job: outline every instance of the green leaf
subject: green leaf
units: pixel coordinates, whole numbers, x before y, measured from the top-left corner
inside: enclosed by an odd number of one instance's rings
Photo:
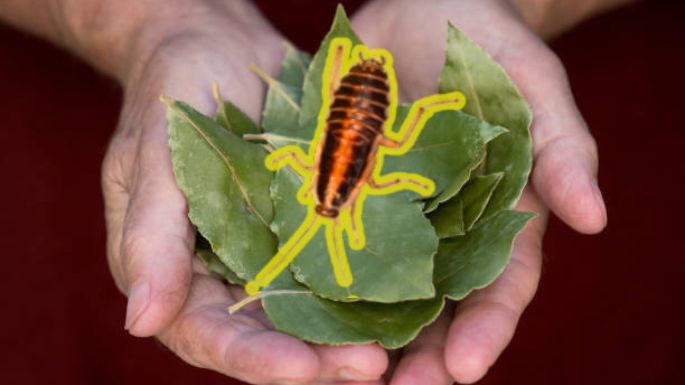
[[[311,61],[310,55],[306,52],[300,51],[289,43],[285,43],[286,54],[280,68],[279,81],[282,83],[295,88],[301,89],[304,83],[305,76]]]
[[[468,232],[478,220],[487,206],[495,189],[502,179],[504,174],[500,172],[486,175],[478,175],[472,178],[459,194],[464,206],[464,226]]]
[[[434,321],[441,312],[444,302],[441,297],[425,300],[403,302],[387,304],[360,301],[352,302],[341,302],[329,300],[316,295],[307,287],[293,280],[292,275],[283,273],[262,292],[262,305],[269,319],[277,330],[310,342],[331,345],[360,344],[376,342],[388,349],[400,348],[415,338],[422,328]],[[286,200],[293,200],[301,181],[295,173],[288,169],[277,170],[272,187],[272,196],[277,210],[272,226],[273,230],[278,233],[285,227],[299,225],[305,217],[305,208],[296,202],[291,202],[289,210],[279,210],[279,203]],[[327,250],[316,257],[325,261],[329,260]],[[329,263],[324,272],[332,277],[332,271]]]
[[[427,215],[440,238],[447,238],[457,236],[465,235],[464,214],[464,206],[461,197],[457,195],[443,204],[436,210]]]
[[[528,105],[506,73],[490,56],[454,26],[449,26],[445,65],[439,79],[439,88],[441,92],[459,90],[466,95],[467,101],[465,112],[493,124],[505,127],[510,130],[509,134],[500,136],[489,144],[487,157],[483,171],[488,174],[504,171],[504,177],[497,187],[483,216],[487,217],[502,209],[512,208],[518,199],[527,181],[532,164],[532,146],[529,130],[532,114]]]
[[[342,288],[336,282],[329,256],[323,227],[322,227],[290,265],[297,280],[304,283],[320,296],[341,301],[348,301],[354,297],[376,302],[395,302],[416,299],[430,298],[435,295],[432,282],[433,260],[438,240],[430,223],[422,214],[420,204],[409,202],[404,194],[392,194],[385,196],[369,196],[364,203],[363,220],[366,237],[366,246],[361,250],[353,250],[348,246],[347,237],[343,237],[354,281],[350,287]],[[296,201],[296,193],[302,182],[291,170],[281,169],[277,172],[272,185],[272,196],[276,213],[271,229],[277,234],[281,244],[287,241],[303,221],[306,215],[306,208]]]
[[[269,88],[262,117],[262,126],[265,132],[269,133],[260,137],[277,148],[290,144],[301,144],[305,150],[308,146],[309,130],[301,128],[299,121],[301,111],[300,102],[304,78],[310,62],[308,54],[298,51],[290,45],[286,43],[286,55],[282,64],[278,80],[273,79],[261,71],[257,71],[267,83]]]
[[[506,210],[501,210],[489,218],[481,221],[473,230],[462,237],[453,238],[442,240],[435,261],[434,281],[438,292],[454,300],[460,300],[473,290],[487,286],[502,272],[509,261],[515,236],[524,228],[526,224],[536,214]]]
[[[307,131],[302,129],[299,125],[300,107],[298,103],[301,91],[296,88],[274,80],[268,82],[269,88],[267,95],[266,102],[262,117],[262,126],[265,132],[271,133],[282,137],[302,140],[306,139]],[[272,144],[279,144],[270,141],[268,136],[263,137]]]
[[[229,101],[223,99],[216,83],[213,86],[213,95],[217,105],[217,109],[215,117],[215,121],[222,126],[226,128],[236,135],[241,136],[245,134],[256,134],[260,132],[260,129],[254,121],[235,105]]]
[[[185,103],[166,99],[169,141],[176,180],[188,203],[190,220],[211,244],[212,248],[227,267],[243,279],[249,278],[275,253],[276,241],[268,226],[273,216],[273,209],[269,194],[272,173],[263,166],[266,153],[261,146],[244,141],[209,118],[201,114]]]
[[[506,131],[506,129],[483,122],[459,111],[442,111],[433,115],[427,122],[413,147],[405,154],[401,156],[385,156],[382,174],[398,171],[420,174],[433,180],[436,185],[435,197],[429,200],[426,211],[431,211],[441,202],[445,201],[455,195],[468,180],[472,170],[481,162],[485,154],[485,144],[489,141]],[[394,130],[398,130],[410,110],[410,105],[400,105],[397,110],[397,115]]]
[[[427,214],[441,239],[456,236],[464,235],[466,231],[470,230],[479,218],[485,209],[494,190],[502,177],[502,172],[488,175],[479,175],[473,176],[457,195],[442,204],[434,211]]]
[[[350,39],[353,46],[361,43],[360,39],[352,29],[343,7],[339,4],[332,27],[322,42],[320,48],[314,56],[304,81],[302,101],[302,113],[299,120],[301,127],[315,127],[321,106],[322,102],[322,77],[329,46],[333,38],[340,37],[346,37]]]
[[[337,302],[318,297],[301,285],[292,283],[276,291],[263,293],[262,305],[270,320],[278,330],[314,343],[334,345],[371,343],[376,341],[385,348],[390,349],[400,348],[413,340],[423,327],[433,322],[441,312],[444,302],[441,297],[428,300],[386,304],[363,302]]]
[[[245,281],[241,279],[223,263],[219,257],[211,250],[211,246],[208,240],[201,236],[201,234],[197,234],[196,238],[195,255],[202,261],[209,271],[218,275],[230,283],[236,285],[244,285]]]

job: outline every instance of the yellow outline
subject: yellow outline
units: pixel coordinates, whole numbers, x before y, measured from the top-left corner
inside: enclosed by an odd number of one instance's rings
[[[288,165],[305,179],[297,194],[297,201],[308,208],[307,215],[299,227],[277,253],[245,287],[248,294],[256,295],[261,288],[270,284],[305,247],[321,226],[325,226],[327,246],[337,284],[342,287],[349,287],[353,282],[353,276],[346,256],[343,232],[347,233],[349,247],[354,250],[361,250],[366,243],[362,217],[364,201],[368,195],[386,195],[402,190],[411,190],[426,198],[436,190],[432,180],[421,175],[403,172],[396,172],[380,176],[385,155],[399,156],[405,154],[414,144],[428,120],[434,113],[445,110],[461,110],[465,104],[465,96],[459,92],[433,95],[419,100],[414,103],[398,132],[392,132],[397,110],[397,81],[393,67],[393,56],[385,49],[369,49],[361,44],[353,47],[349,38],[334,38],[330,43],[322,78],[322,105],[317,122],[317,126],[307,154],[297,145],[285,146],[271,153],[265,160],[266,167],[273,172]],[[388,116],[384,124],[384,138],[398,145],[394,147],[378,146],[374,169],[370,175],[375,185],[387,185],[383,187],[373,187],[367,182],[360,190],[351,207],[343,207],[337,218],[320,217],[315,211],[317,202],[312,192],[315,175],[314,168],[320,141],[325,131],[331,98],[329,86],[336,83],[350,68],[360,62],[361,57],[375,57],[380,59],[388,76],[389,90]],[[338,68],[334,67],[335,56],[341,56]],[[412,125],[413,129],[406,138]],[[339,78],[332,79],[333,74]]]

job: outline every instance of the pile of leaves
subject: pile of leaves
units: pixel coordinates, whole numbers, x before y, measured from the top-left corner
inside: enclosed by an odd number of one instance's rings
[[[322,230],[317,234],[283,273],[260,293],[263,308],[276,329],[311,342],[330,344],[367,343],[376,341],[388,349],[406,345],[439,315],[447,299],[460,300],[473,290],[488,285],[502,272],[510,257],[514,239],[533,215],[511,210],[525,186],[531,166],[531,142],[528,128],[532,117],[528,106],[498,63],[450,24],[445,63],[439,82],[439,92],[462,91],[468,99],[464,111],[438,111],[428,122],[412,149],[403,156],[386,156],[381,174],[396,171],[416,173],[431,178],[437,186],[434,195],[426,200],[409,191],[366,198],[363,214],[367,245],[361,250],[346,249],[355,282],[347,289],[336,284]],[[297,143],[307,153],[321,106],[322,74],[330,41],[336,37],[347,37],[355,44],[361,44],[340,7],[331,29],[313,58],[289,46],[278,78],[270,81],[261,122],[257,124],[213,90],[219,107],[215,117],[206,117],[183,102],[167,100],[169,140],[176,179],[188,202],[190,221],[198,228],[197,254],[211,270],[232,284],[244,285],[263,267],[304,220],[307,208],[297,203],[296,194],[302,183],[295,172],[287,167],[273,173],[263,163],[270,150]],[[399,105],[394,130],[398,129],[411,105]]]

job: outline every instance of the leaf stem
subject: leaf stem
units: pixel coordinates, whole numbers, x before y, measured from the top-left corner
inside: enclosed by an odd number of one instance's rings
[[[251,64],[249,69],[256,74],[265,81],[268,85],[270,89],[272,89],[280,95],[294,110],[299,112],[301,110],[299,105],[295,102],[291,96],[287,94],[283,88],[282,84],[277,80],[272,77],[256,65]]]
[[[268,133],[263,133],[259,134],[243,134],[242,138],[247,141],[264,141],[272,143],[274,141],[280,141],[296,143],[300,144],[309,145],[311,142],[303,139],[286,136],[276,134]]]
[[[272,290],[268,291],[262,291],[256,294],[252,295],[246,297],[240,301],[228,307],[229,314],[233,314],[235,313],[247,305],[255,301],[269,296],[276,295],[304,294],[313,294],[313,292],[308,290]]]

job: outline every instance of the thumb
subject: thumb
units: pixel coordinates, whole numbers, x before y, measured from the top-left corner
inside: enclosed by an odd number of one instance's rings
[[[121,245],[121,263],[129,298],[127,308],[125,328],[132,334],[138,336],[148,336],[155,335],[170,323],[182,307],[188,294],[192,273],[192,255],[194,247],[194,232],[188,221],[186,203],[180,190],[176,187],[172,171],[169,151],[165,140],[147,140],[143,137],[139,151],[135,186],[132,191],[123,226]]]
[[[607,217],[604,202],[596,180],[598,161],[596,144],[575,104],[564,68],[558,58],[547,47],[537,46],[525,55],[519,55],[521,62],[506,63],[518,69],[510,73],[533,109],[534,117],[531,129],[534,149],[534,167],[532,177],[533,186],[542,199],[559,218],[577,231],[584,233],[595,233],[601,231],[606,225]]]

